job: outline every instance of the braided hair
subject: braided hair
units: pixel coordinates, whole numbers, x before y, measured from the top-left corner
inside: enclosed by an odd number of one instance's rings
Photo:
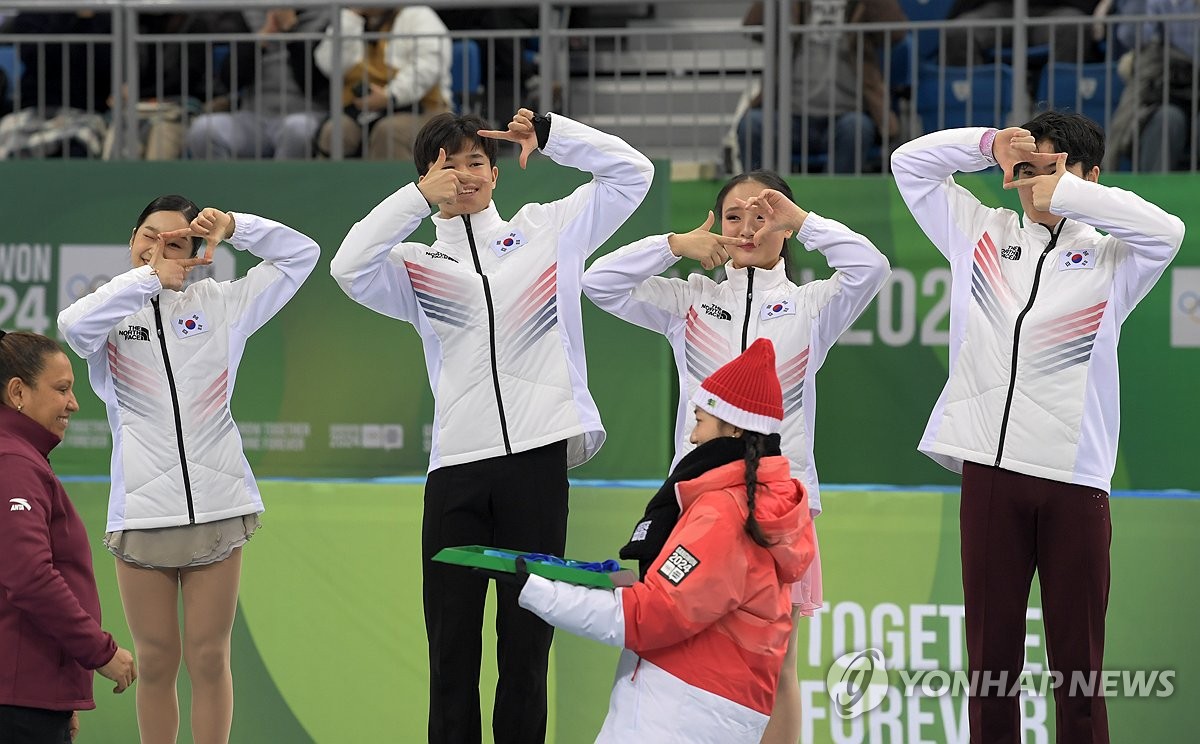
[[[741,436],[745,444],[745,473],[748,513],[745,525],[745,530],[758,546],[769,547],[773,544],[765,535],[755,516],[755,492],[758,484],[757,477],[757,468],[766,448],[767,435],[751,431],[743,431]]]

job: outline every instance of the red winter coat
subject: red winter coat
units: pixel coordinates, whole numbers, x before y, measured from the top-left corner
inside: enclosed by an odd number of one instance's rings
[[[744,463],[738,461],[712,470],[698,478],[678,484],[676,488],[683,514],[658,558],[652,563],[643,582],[621,592],[625,621],[625,647],[679,679],[767,715],[773,706],[777,682],[792,625],[789,585],[802,577],[814,557],[811,517],[803,487],[791,478],[786,457],[763,457],[757,472],[756,515],[763,531],[773,543],[768,549],[756,545],[744,530],[747,513]]]
[[[755,515],[772,545],[768,549],[755,544],[743,529],[748,511],[742,461],[732,462],[675,486],[682,513],[661,554],[654,560],[643,582],[615,591],[578,586],[530,575],[518,602],[554,626],[625,649],[619,664],[607,716],[596,741],[605,744],[684,742],[691,744],[758,744],[773,706],[777,683],[792,626],[789,585],[802,577],[815,555],[812,522],[804,487],[791,477],[786,457],[763,457],[757,472]]]

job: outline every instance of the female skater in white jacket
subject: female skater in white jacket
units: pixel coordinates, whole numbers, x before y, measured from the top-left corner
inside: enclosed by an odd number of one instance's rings
[[[822,509],[812,452],[815,417],[815,376],[832,344],[860,315],[891,274],[889,263],[870,241],[837,222],[803,210],[794,203],[788,183],[771,171],[755,171],[732,178],[717,195],[715,210],[720,216],[720,235],[709,232],[716,218],[712,211],[702,226],[688,233],[651,236],[621,248],[597,260],[584,276],[584,292],[595,304],[618,317],[665,335],[672,347],[679,377],[679,399],[673,467],[692,449],[689,439],[694,422],[688,402],[703,380],[761,336],[775,345],[777,369],[783,389],[785,414],[781,432],[783,453],[791,461],[792,475],[804,484],[814,516]],[[651,504],[621,556],[649,562],[657,553],[679,514],[676,506]],[[763,741],[795,741],[799,736],[800,710],[799,686],[795,674],[782,674],[772,718]],[[834,273],[830,278],[796,285],[787,274],[787,243],[794,233],[806,249],[824,253]],[[809,570],[792,589],[793,619],[811,615],[822,606],[819,550]],[[726,279],[718,282],[699,272],[681,280],[657,276],[685,257],[697,259],[706,270],[724,263]],[[795,628],[785,660],[785,669],[796,669]]]
[[[105,403],[112,432],[111,488],[105,544],[116,557],[117,578],[141,673],[136,695],[141,744],[176,742],[179,721],[176,680],[182,654],[192,683],[192,731],[195,742],[227,743],[234,709],[229,649],[240,578],[241,547],[255,531],[263,505],[228,405],[247,337],[266,323],[293,296],[318,261],[319,247],[310,238],[280,223],[252,215],[200,208],[182,196],[163,196],[151,202],[137,219],[130,242],[132,267],[60,313],[58,328],[73,350],[87,360],[92,388]],[[211,263],[213,252],[222,239],[263,259],[238,280],[222,283],[208,278],[183,288],[187,274],[197,265]],[[177,607],[182,592],[185,631],[181,640]],[[204,257],[195,257],[204,242],[208,245]]]

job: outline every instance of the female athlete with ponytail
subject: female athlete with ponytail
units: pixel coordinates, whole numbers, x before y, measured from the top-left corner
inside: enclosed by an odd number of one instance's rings
[[[681,515],[640,583],[613,591],[579,586],[526,574],[518,603],[555,626],[623,649],[607,715],[596,742],[689,742],[693,744],[757,744],[767,726],[792,625],[790,586],[806,572],[815,554],[812,520],[804,487],[791,477],[788,459],[779,454],[779,430],[784,417],[783,395],[777,378],[772,343],[759,338],[742,354],[707,378],[692,396],[696,420],[690,436],[695,449],[682,460],[662,489],[680,504]]]

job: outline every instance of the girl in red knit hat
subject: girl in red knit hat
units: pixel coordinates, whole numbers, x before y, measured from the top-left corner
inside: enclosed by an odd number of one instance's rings
[[[890,276],[889,262],[867,239],[840,223],[796,206],[788,183],[771,171],[755,171],[734,177],[720,191],[705,223],[690,232],[646,237],[598,259],[584,275],[584,292],[599,307],[632,323],[664,334],[671,346],[680,378],[674,465],[681,465],[691,450],[691,398],[706,377],[757,338],[770,338],[777,353],[776,367],[783,391],[782,453],[790,461],[793,475],[804,484],[815,517],[822,507],[813,455],[816,399],[816,374],[836,341],[863,312]],[[797,741],[801,732],[800,690],[795,671],[797,638],[793,633],[788,646],[787,673],[782,676],[765,744]],[[653,499],[620,556],[647,562],[657,554],[654,538],[669,531],[678,512],[671,503]],[[829,278],[798,284],[789,275],[789,245],[793,236],[808,250],[823,254],[833,272]],[[793,619],[811,615],[822,607],[821,563],[819,547],[811,568],[793,588]],[[660,276],[685,257],[699,261],[705,270],[723,265],[725,277],[721,282],[697,271],[683,279]]]
[[[518,602],[554,626],[625,649],[620,659],[607,716],[596,742],[689,742],[693,744],[757,744],[767,726],[792,625],[790,585],[804,574],[815,555],[812,520],[804,487],[791,477],[789,460],[779,454],[779,432],[785,411],[771,341],[758,339],[742,354],[707,377],[692,397],[696,422],[690,437],[696,448],[682,460],[658,495],[675,502],[681,513],[639,584],[614,590],[587,588],[528,574]]]

